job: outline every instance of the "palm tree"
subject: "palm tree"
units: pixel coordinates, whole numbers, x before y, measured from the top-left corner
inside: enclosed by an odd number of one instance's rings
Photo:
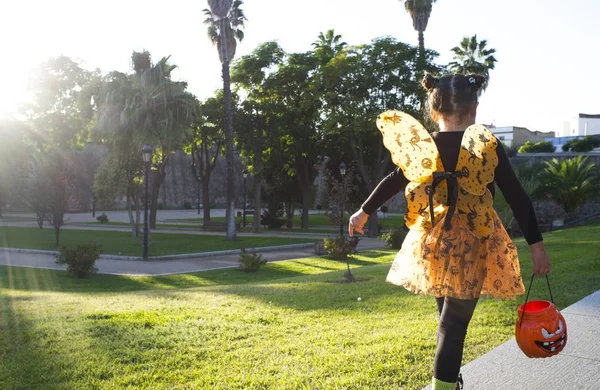
[[[404,5],[405,5],[405,9],[410,15],[412,19],[414,28],[418,33],[419,50],[418,71],[423,72],[425,67],[425,58],[424,35],[432,9],[432,6],[437,0],[405,0]]]
[[[233,108],[230,81],[230,62],[234,57],[238,41],[242,41],[244,37],[243,29],[246,18],[241,8],[242,0],[208,0],[209,9],[203,9],[206,18],[204,22],[208,26],[207,31],[210,40],[217,48],[222,66],[223,88],[224,122],[227,174],[227,240],[236,240],[236,234],[234,210],[234,181]]]
[[[588,157],[584,157],[580,155],[575,158],[559,161],[555,159],[545,162],[546,166],[541,180],[544,184],[543,191],[549,196],[568,213],[573,211],[583,204],[589,199],[595,196],[600,186],[600,178],[595,171],[595,164],[591,163],[587,163]]]
[[[312,43],[315,52],[315,56],[324,64],[334,57],[347,46],[347,42],[341,42],[342,35],[337,34],[337,36],[332,28],[324,34],[320,32],[317,40]]]
[[[472,73],[484,75],[487,80],[482,89],[485,90],[489,83],[489,72],[494,69],[497,61],[494,56],[496,50],[492,48],[487,50],[487,40],[478,41],[476,34],[471,37],[464,37],[461,42],[460,45],[451,49],[454,53],[454,61],[448,64],[449,68],[454,72],[466,74]]]

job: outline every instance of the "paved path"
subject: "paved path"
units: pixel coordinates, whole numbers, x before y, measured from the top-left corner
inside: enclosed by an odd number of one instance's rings
[[[465,383],[465,390],[475,389],[479,390],[496,389],[521,390],[572,390],[576,389],[595,390],[600,389],[600,290],[561,311],[566,320],[568,340],[565,348],[560,354],[552,358],[540,359],[529,359],[519,349],[514,338],[482,356],[467,364],[461,369]]]
[[[168,260],[134,261],[122,260],[99,259],[96,263],[99,273],[119,275],[138,276],[155,276],[196,272],[214,269],[229,268],[237,268],[239,255],[234,254],[230,255],[224,255],[206,256],[195,258]],[[12,252],[0,250],[0,265],[64,270],[66,267],[55,264],[53,255],[47,254],[36,254]],[[304,248],[302,249],[289,249],[264,252],[263,257],[269,261],[276,261],[305,258],[315,256],[314,248]],[[358,251],[374,249],[380,249],[384,247],[384,243],[376,239],[363,238],[358,245]]]

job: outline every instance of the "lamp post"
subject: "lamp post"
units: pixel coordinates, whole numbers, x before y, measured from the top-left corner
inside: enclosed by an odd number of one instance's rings
[[[243,175],[243,221],[243,226],[245,229],[246,223],[246,182],[248,174],[246,170],[244,170]]]
[[[344,182],[346,171],[346,166],[343,161],[339,166],[340,172],[342,179],[341,184],[342,184],[341,188],[340,197],[341,210],[340,225],[340,236],[343,236],[344,214],[344,195],[345,197],[344,190]]]
[[[149,236],[148,223],[148,180],[149,170],[150,164],[152,160],[152,155],[153,151],[151,145],[145,145],[142,150],[142,154],[144,165],[144,180],[145,184],[144,201],[144,220],[143,243],[143,261],[148,259],[148,241]]]

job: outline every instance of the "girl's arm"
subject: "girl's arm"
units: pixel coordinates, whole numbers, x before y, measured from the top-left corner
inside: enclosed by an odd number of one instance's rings
[[[501,143],[498,142],[497,152],[498,156],[498,165],[495,171],[495,181],[511,208],[517,222],[527,242],[530,246],[531,253],[534,266],[533,273],[537,275],[544,275],[550,272],[550,262],[543,243],[543,239],[538,224],[533,205],[529,197],[519,181],[511,165],[507,155]]]
[[[375,212],[385,203],[404,188],[409,181],[404,175],[400,168],[396,168],[395,170],[383,179],[381,181],[363,204],[361,208],[350,218],[349,225],[349,233],[352,237],[355,229],[358,233],[363,234],[363,227],[371,214]]]

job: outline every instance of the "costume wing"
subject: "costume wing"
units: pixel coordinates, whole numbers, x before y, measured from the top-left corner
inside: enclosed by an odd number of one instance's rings
[[[494,229],[492,215],[493,200],[487,185],[494,180],[494,173],[498,163],[498,159],[496,151],[498,141],[488,129],[481,125],[472,125],[466,130],[462,140],[457,166],[457,179],[460,187],[457,202],[457,208],[460,219],[466,227],[478,237],[485,238],[491,234]]]
[[[498,141],[488,129],[481,125],[471,125],[466,130],[462,139],[456,170],[459,173],[458,178],[459,185],[465,190],[474,195],[483,195],[486,191],[487,185],[494,180],[494,172],[498,163],[498,159],[496,151]]]
[[[444,170],[437,148],[434,141],[422,125],[414,117],[399,111],[391,110],[383,113],[377,117],[377,126],[382,133],[384,145],[390,152],[394,163],[403,170],[404,174],[410,181],[405,190],[407,202],[407,212],[405,216],[405,223],[409,228],[419,230],[428,229],[432,226],[429,208],[429,193],[431,186],[433,172]],[[434,213],[436,221],[444,210],[447,194],[447,188],[446,183],[440,183],[434,194]]]
[[[390,152],[394,163],[403,170],[404,174],[410,181],[419,182],[427,181],[435,171],[444,171],[443,166],[435,143],[429,134],[417,120],[408,114],[397,111],[391,110],[383,113],[377,117],[377,127],[382,133],[384,145]]]

